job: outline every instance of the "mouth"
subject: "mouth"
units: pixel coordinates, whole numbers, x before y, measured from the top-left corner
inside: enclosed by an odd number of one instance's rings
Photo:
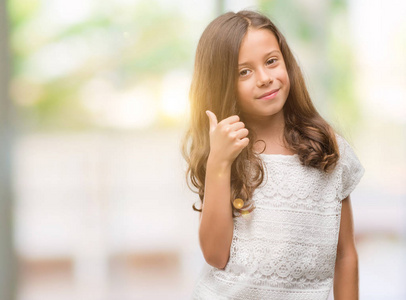
[[[279,89],[274,89],[270,91],[263,94],[256,99],[266,100],[274,98],[278,93],[279,91]]]

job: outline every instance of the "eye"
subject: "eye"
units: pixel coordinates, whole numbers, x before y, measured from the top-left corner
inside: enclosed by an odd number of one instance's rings
[[[248,75],[250,71],[251,70],[245,69],[243,71],[242,69],[239,73],[240,76],[243,77]]]
[[[270,58],[272,59],[267,60],[266,64],[269,65],[274,63],[278,60],[274,58]]]

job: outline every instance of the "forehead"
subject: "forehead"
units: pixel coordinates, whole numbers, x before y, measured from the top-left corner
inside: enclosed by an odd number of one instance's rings
[[[239,62],[243,61],[250,60],[257,58],[261,58],[268,53],[275,50],[280,51],[279,45],[277,40],[275,36],[270,30],[266,29],[249,29],[243,39],[240,46],[239,57]]]

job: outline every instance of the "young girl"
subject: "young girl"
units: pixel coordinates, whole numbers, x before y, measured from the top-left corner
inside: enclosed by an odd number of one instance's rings
[[[317,112],[311,101],[300,70],[282,34],[267,17],[252,11],[223,14],[210,23],[202,35],[197,48],[194,74],[190,92],[191,106],[190,126],[184,144],[184,155],[189,166],[187,174],[199,194],[202,205],[200,211],[199,239],[202,252],[210,268],[199,277],[192,299],[307,299],[312,300],[327,299],[333,284],[335,300],[347,300],[358,299],[358,262],[354,239],[350,195],[362,177],[364,170],[351,147]]]

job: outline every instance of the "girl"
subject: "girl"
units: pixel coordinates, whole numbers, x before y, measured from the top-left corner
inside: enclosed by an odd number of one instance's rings
[[[300,70],[282,34],[267,17],[252,11],[223,14],[210,23],[203,33],[197,48],[194,73],[190,92],[191,108],[191,119],[183,150],[189,167],[187,174],[198,193],[202,204],[200,211],[199,239],[202,252],[210,268],[199,277],[192,299],[312,299],[327,299],[333,284],[335,299],[358,300],[358,263],[354,240],[350,195],[362,177],[364,169],[350,146],[317,112],[311,101]]]

